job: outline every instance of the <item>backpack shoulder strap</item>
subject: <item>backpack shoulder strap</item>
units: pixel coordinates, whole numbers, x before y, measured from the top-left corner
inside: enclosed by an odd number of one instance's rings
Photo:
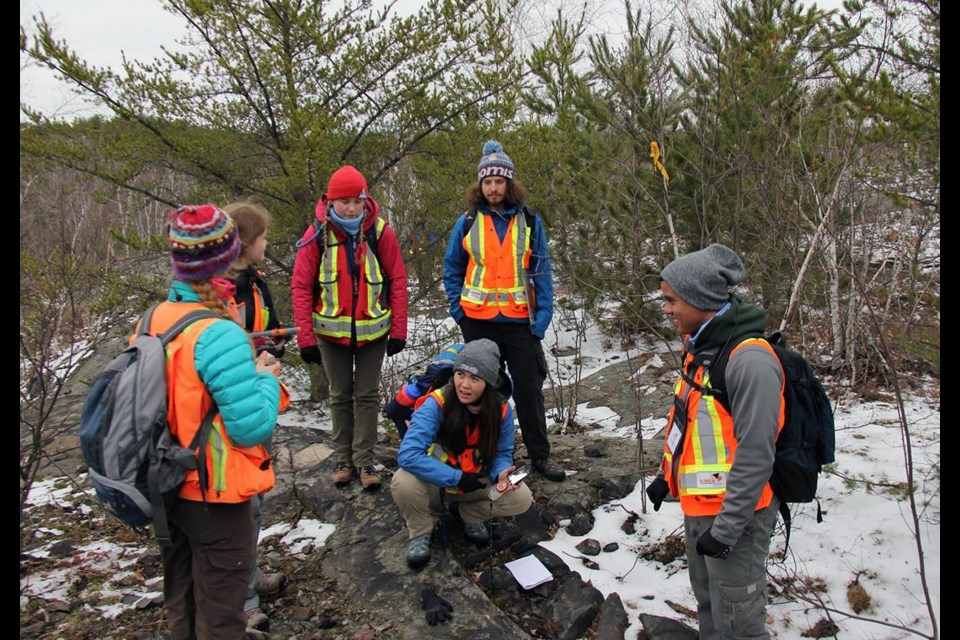
[[[186,328],[193,323],[200,320],[209,318],[216,319],[225,319],[220,315],[208,309],[197,309],[186,314],[176,322],[165,332],[159,336],[163,345],[166,345],[178,335]]]
[[[523,204],[521,210],[525,218],[525,221],[527,225],[532,231],[534,227],[537,213],[532,210],[525,204]]]
[[[475,207],[464,212],[463,235],[466,236],[469,232],[473,225],[479,213]]]
[[[137,331],[137,337],[147,335],[152,321],[152,317],[157,308],[159,307],[160,303],[156,303],[147,309],[140,321]]]

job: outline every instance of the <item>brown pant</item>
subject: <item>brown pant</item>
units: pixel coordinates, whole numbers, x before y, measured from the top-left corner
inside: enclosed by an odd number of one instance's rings
[[[324,368],[329,381],[330,395],[329,399],[333,428],[334,454],[336,462],[352,462],[357,468],[374,464],[373,450],[377,440],[377,426],[380,406],[379,391],[381,368],[386,349],[386,340],[365,345],[355,350],[351,347],[319,340],[319,344]]]
[[[254,558],[254,525],[250,503],[228,504],[207,504],[178,498],[168,513],[173,547],[161,547],[164,567],[164,596],[171,636],[175,640],[239,640],[245,637],[246,621],[243,608]]]
[[[420,479],[403,469],[398,469],[394,474],[391,484],[393,498],[406,522],[410,539],[432,532],[433,520],[429,507],[439,508],[439,487]],[[493,517],[518,515],[527,511],[532,503],[532,495],[530,489],[523,483],[516,490],[505,492],[497,501],[491,501],[488,496],[488,487],[465,494],[447,494],[445,500],[459,503],[460,518],[466,523],[471,524],[482,522]]]

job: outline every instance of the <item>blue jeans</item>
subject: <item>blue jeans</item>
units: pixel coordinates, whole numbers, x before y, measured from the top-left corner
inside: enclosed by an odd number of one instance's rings
[[[778,512],[778,501],[775,496],[767,508],[756,511],[737,543],[725,560],[699,555],[696,550],[696,543],[701,534],[712,526],[715,517],[701,517],[685,516],[684,521],[686,550],[690,581],[698,604],[700,640],[766,640],[770,637],[765,627],[766,583],[765,563],[769,554],[770,540]]]

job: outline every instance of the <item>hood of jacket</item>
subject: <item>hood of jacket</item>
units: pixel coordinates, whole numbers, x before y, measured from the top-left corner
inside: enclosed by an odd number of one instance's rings
[[[374,226],[379,215],[379,205],[373,198],[368,195],[364,201],[364,219],[361,228],[361,234],[367,232],[370,228]],[[322,225],[328,220],[328,210],[331,203],[324,195],[318,202],[314,212],[317,219]],[[346,234],[337,225],[333,224],[329,226],[338,236],[345,237]]]
[[[735,345],[745,339],[753,337],[762,337],[766,329],[766,312],[759,307],[746,303],[735,297],[731,297],[731,306],[724,314],[713,317],[698,337],[689,353],[695,354],[705,351],[721,348],[728,344]]]

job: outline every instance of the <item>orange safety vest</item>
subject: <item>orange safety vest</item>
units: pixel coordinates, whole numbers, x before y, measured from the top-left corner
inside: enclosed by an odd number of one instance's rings
[[[385,276],[375,253],[368,245],[365,233],[361,237],[358,284],[355,288],[347,260],[354,260],[354,256],[347,255],[346,244],[338,239],[333,229],[328,225],[322,259],[318,272],[319,294],[313,314],[313,329],[317,335],[331,342],[350,345],[354,324],[356,328],[356,343],[360,345],[378,340],[390,332],[392,312],[386,305],[387,288]],[[382,218],[376,218],[376,238],[380,237],[386,224]]]
[[[688,516],[715,516],[720,510],[725,493],[727,477],[735,459],[737,444],[732,416],[714,396],[704,394],[694,385],[689,384],[681,375],[675,386],[675,403],[670,412],[664,443],[663,472],[673,496],[679,496],[682,512]],[[773,348],[764,339],[752,338],[743,341],[730,352],[730,359],[746,344],[760,344],[776,358]],[[696,384],[710,389],[709,373],[701,364],[691,377]],[[773,492],[768,481],[762,491],[756,509],[762,509],[770,504]],[[681,431],[676,423],[678,406],[686,409],[686,422]],[[783,425],[785,406],[781,385],[778,434]],[[694,356],[687,353],[684,362],[684,370],[689,372]],[[682,437],[682,446],[679,450],[679,459],[675,461],[675,453]]]
[[[467,433],[467,448],[459,454],[454,454],[445,450],[439,443],[434,442],[427,448],[427,454],[435,457],[442,462],[467,473],[480,473],[482,468],[478,450],[480,431],[479,426],[472,428],[466,425]],[[418,399],[415,405],[415,410],[423,404],[427,397],[433,397],[442,410],[444,403],[443,389],[438,389]],[[507,404],[503,402],[501,412],[501,421],[506,417]],[[450,493],[463,493],[456,487],[450,487],[446,489]]]
[[[266,308],[260,288],[252,282],[253,306],[253,325],[249,332],[254,333],[265,331],[270,318],[270,310]],[[235,297],[231,297],[227,305],[231,314],[242,328],[246,329],[246,320],[248,312],[245,304],[237,304]],[[279,411],[283,412],[288,409],[291,401],[289,391],[281,381],[280,386],[280,396]]]
[[[491,215],[478,212],[476,219],[463,239],[462,245],[469,258],[460,299],[462,310],[467,317],[482,320],[494,319],[498,314],[511,318],[529,318],[528,288],[532,229],[527,225],[526,216],[522,211],[511,217],[503,241],[500,240]]]
[[[217,503],[240,503],[273,488],[275,480],[271,458],[264,446],[238,447],[231,442],[218,412],[214,418],[209,440],[206,444],[206,459],[209,482],[205,494],[206,501]],[[218,319],[203,319],[192,324],[167,345],[168,414],[167,419],[169,427],[182,446],[188,447],[213,403],[213,399],[197,372],[194,363],[194,352],[200,333]],[[200,303],[186,303],[164,302],[154,312],[150,328],[153,333],[162,333],[186,313],[205,307]],[[201,501],[205,498],[201,493],[198,471],[189,470],[178,495],[186,500]]]
[[[260,288],[255,283],[251,283],[253,303],[253,323],[249,331],[254,333],[265,331],[269,321],[269,311],[265,306]],[[231,297],[228,304],[231,314],[237,321],[240,326],[246,330],[247,326],[247,318],[250,311],[246,308],[246,304],[237,304],[235,297]]]

